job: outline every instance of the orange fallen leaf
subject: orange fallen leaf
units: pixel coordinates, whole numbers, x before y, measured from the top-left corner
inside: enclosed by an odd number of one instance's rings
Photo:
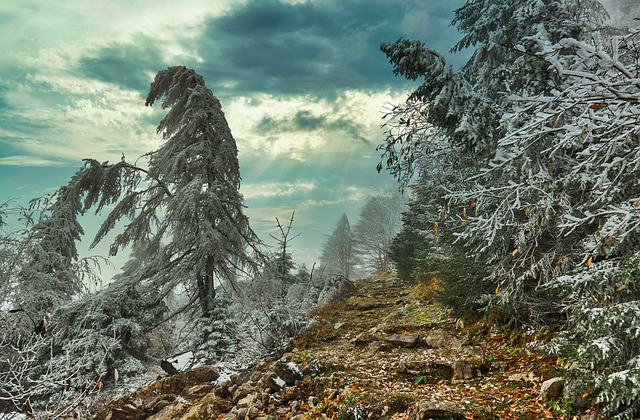
[[[589,267],[591,266],[593,258],[593,256],[589,256],[589,257],[586,263],[586,266]]]
[[[608,104],[604,103],[600,102],[602,103],[594,103],[590,105],[589,104],[589,108],[595,110],[599,110],[604,108],[608,106]]]

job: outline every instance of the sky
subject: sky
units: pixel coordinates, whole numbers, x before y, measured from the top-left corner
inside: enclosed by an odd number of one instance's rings
[[[450,25],[454,9],[464,4],[462,0],[308,0],[211,1],[207,0],[72,0],[66,1],[22,0],[0,4],[0,176],[0,204],[12,199],[12,206],[55,191],[81,166],[83,158],[117,162],[123,153],[130,161],[158,147],[161,139],[154,130],[164,114],[158,107],[144,107],[144,99],[156,72],[171,65],[186,65],[204,76],[208,88],[219,98],[238,147],[243,196],[252,227],[269,244],[269,234],[277,236],[276,217],[285,222],[296,212],[291,234],[299,235],[291,244],[294,261],[309,265],[318,260],[322,243],[344,212],[355,226],[362,203],[374,193],[398,186],[388,174],[375,171],[380,155],[375,149],[384,139],[381,118],[386,105],[402,102],[414,84],[395,77],[379,45],[402,37],[423,40],[429,47],[443,52],[456,67],[467,61],[468,51],[454,56],[447,53],[461,35]],[[104,214],[84,219],[87,236],[91,236]],[[92,251],[86,249],[89,237],[79,246],[83,255],[104,253],[107,243]]]

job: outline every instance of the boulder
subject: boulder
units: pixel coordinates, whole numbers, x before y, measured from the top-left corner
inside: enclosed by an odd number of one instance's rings
[[[559,398],[562,394],[565,382],[564,378],[560,377],[555,377],[550,379],[543,382],[541,388],[540,392],[542,401],[548,401],[553,400]]]
[[[474,376],[472,363],[471,363],[463,359],[459,359],[461,360],[456,360],[453,364],[453,370],[454,372],[452,380],[465,380],[472,379]]]
[[[577,408],[583,409],[586,407],[586,403],[583,397],[584,393],[589,394],[594,391],[593,389],[589,389],[583,381],[577,381],[573,380],[575,381],[570,381],[565,384],[562,391],[562,398],[573,403]]]
[[[394,334],[386,337],[385,341],[396,346],[403,347],[416,347],[420,341],[420,337],[416,335],[410,334]]]
[[[400,362],[396,373],[403,375],[409,375],[415,377],[422,377],[422,383],[436,383],[444,379],[450,379],[454,372],[451,366],[449,365],[428,360],[412,360]]]
[[[296,381],[302,378],[302,375],[296,364],[292,362],[287,363],[281,362],[276,362],[272,367],[272,368],[276,375],[282,379],[289,386],[295,385]]]
[[[425,339],[427,346],[434,348],[445,348],[460,349],[465,339],[456,338],[456,337],[446,332],[439,330],[435,330],[428,333]]]
[[[234,390],[232,399],[234,403],[236,403],[247,396],[255,391],[255,387],[248,383],[239,386]]]
[[[286,382],[277,375],[273,370],[269,370],[263,374],[261,378],[258,383],[258,388],[264,391],[272,393],[281,389],[286,386]]]

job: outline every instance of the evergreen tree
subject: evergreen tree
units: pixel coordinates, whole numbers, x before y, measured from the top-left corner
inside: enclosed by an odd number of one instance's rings
[[[404,44],[388,52],[399,74],[427,76],[424,92],[412,96],[418,101],[391,112],[390,139],[383,147],[392,171],[404,176],[415,166],[420,148],[430,154],[433,143],[461,147],[464,152],[472,145],[481,158],[470,176],[443,195],[445,220],[459,219],[462,226],[455,234],[456,241],[469,247],[471,257],[483,260],[489,270],[485,278],[495,289],[485,302],[502,307],[526,324],[544,323],[569,317],[565,333],[556,343],[555,350],[576,359],[580,367],[572,373],[594,384],[598,391],[594,400],[605,407],[605,413],[616,418],[635,418],[640,413],[637,353],[638,295],[637,289],[640,189],[635,173],[638,168],[638,52],[639,32],[598,27],[607,15],[597,2],[545,1],[537,3],[472,1],[457,11],[456,24],[467,34],[458,47],[480,46],[468,64],[458,72],[446,68],[419,44]],[[455,86],[475,85],[497,113],[469,110],[460,104],[469,90],[454,91],[450,81],[458,77],[464,80]],[[485,127],[487,135],[478,150],[472,133]],[[454,96],[443,109],[437,107],[445,88]],[[399,120],[407,115],[420,115],[422,121]],[[497,90],[495,80],[507,80],[502,93]],[[481,117],[494,114],[496,125]],[[502,78],[492,73],[498,69],[507,72]],[[508,54],[491,54],[506,47]]]
[[[160,148],[147,154],[148,168],[130,164],[124,158],[116,164],[102,163],[89,158],[85,167],[78,175],[82,180],[85,210],[93,206],[99,211],[109,205],[115,205],[96,235],[93,245],[103,239],[115,226],[117,221],[124,217],[130,220],[111,246],[110,252],[114,256],[122,246],[133,245],[140,267],[140,281],[160,290],[159,299],[181,284],[194,296],[189,302],[197,302],[202,318],[208,318],[215,311],[216,280],[234,280],[238,269],[255,267],[255,259],[251,252],[259,255],[259,242],[242,210],[243,200],[239,192],[240,180],[236,143],[231,134],[219,102],[205,86],[203,78],[192,70],[177,65],[159,72],[151,86],[146,102],[149,106],[162,98],[162,109],[170,109],[157,128],[165,141]]]
[[[350,280],[355,261],[354,240],[347,215],[343,213],[331,235],[327,237],[323,245],[320,259],[325,275],[334,276],[339,276]]]
[[[406,202],[399,193],[386,192],[377,194],[369,198],[360,210],[359,219],[354,231],[357,254],[369,263],[374,272],[378,273],[389,272],[393,266],[390,257],[392,241],[400,227],[403,207]]]

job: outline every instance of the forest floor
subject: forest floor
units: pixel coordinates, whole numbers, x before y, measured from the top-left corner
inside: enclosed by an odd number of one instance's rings
[[[453,314],[432,300],[432,290],[424,285],[409,286],[392,276],[383,276],[358,283],[358,293],[350,298],[337,301],[313,311],[313,325],[293,340],[291,350],[273,359],[256,363],[252,377],[257,378],[256,370],[263,372],[274,362],[296,364],[301,373],[294,386],[260,397],[265,402],[245,418],[271,419],[314,419],[319,418],[352,419],[419,419],[426,418],[492,419],[591,418],[589,410],[579,410],[560,399],[544,401],[541,396],[541,382],[563,374],[562,361],[546,357],[530,348],[529,343],[539,337],[516,330],[505,331],[483,322],[465,326]],[[205,403],[201,393],[184,391],[196,389],[199,384],[191,381],[188,386],[177,380],[182,389],[164,390],[183,396],[178,400],[186,407],[172,416],[155,414],[154,418],[216,418],[213,411],[207,411],[211,417],[187,416],[187,407]],[[225,405],[218,398],[216,417],[222,419],[240,418],[238,398],[227,396],[229,403]],[[112,401],[110,419],[138,418],[117,414],[118,405],[131,404],[131,397]],[[243,385],[236,383],[229,394]],[[233,407],[235,413],[223,415]],[[215,391],[217,396],[224,396],[222,392]]]

